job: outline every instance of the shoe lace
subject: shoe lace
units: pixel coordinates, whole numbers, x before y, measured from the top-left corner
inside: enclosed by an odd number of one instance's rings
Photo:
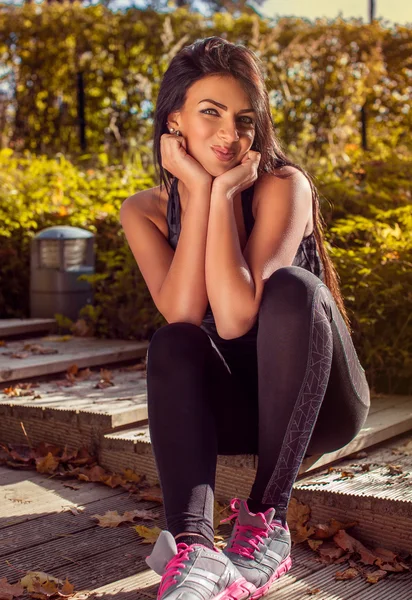
[[[180,569],[185,567],[185,562],[188,558],[192,547],[182,542],[177,545],[178,553],[168,562],[159,587],[158,596],[161,597],[173,584],[178,583],[176,576],[183,574]]]
[[[255,550],[259,550],[259,544],[263,543],[264,539],[268,537],[270,532],[275,528],[265,522],[264,527],[257,527],[250,525],[240,525],[237,521],[234,526],[233,537],[230,547],[226,547],[225,552],[232,552],[249,558],[253,558],[253,554]],[[227,518],[220,521],[220,523],[224,523],[238,517],[239,513],[240,499],[234,498],[230,503],[230,508],[233,514]],[[242,541],[250,545],[249,546],[245,546],[239,543]]]

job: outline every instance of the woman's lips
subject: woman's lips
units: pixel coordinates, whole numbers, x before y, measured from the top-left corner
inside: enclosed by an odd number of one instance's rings
[[[219,152],[217,149],[213,148],[212,149],[215,154],[219,159],[219,160],[226,161],[226,162],[232,160],[235,155],[234,153],[230,153],[230,154]]]

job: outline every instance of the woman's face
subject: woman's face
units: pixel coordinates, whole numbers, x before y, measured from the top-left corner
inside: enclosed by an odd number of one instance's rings
[[[228,76],[214,75],[204,77],[195,83],[188,89],[185,104],[182,110],[170,114],[168,120],[171,127],[180,130],[187,143],[187,152],[201,164],[212,176],[216,176],[238,165],[252,145],[255,137],[255,114],[252,109],[250,100],[240,84],[234,77]],[[235,154],[228,160],[220,160],[211,147],[224,147]]]

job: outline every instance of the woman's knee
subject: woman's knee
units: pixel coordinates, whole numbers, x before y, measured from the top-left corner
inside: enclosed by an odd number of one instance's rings
[[[159,364],[165,365],[180,359],[186,360],[193,356],[195,348],[199,352],[210,343],[208,336],[199,326],[189,322],[175,322],[166,325],[156,330],[150,341],[147,353],[147,360],[152,366],[154,361]]]
[[[301,267],[293,266],[288,266],[277,269],[266,281],[262,297],[261,308],[263,311],[267,308],[273,312],[279,311],[279,307],[283,306],[287,310],[291,310],[310,306],[316,289],[322,283],[319,278],[309,271]]]

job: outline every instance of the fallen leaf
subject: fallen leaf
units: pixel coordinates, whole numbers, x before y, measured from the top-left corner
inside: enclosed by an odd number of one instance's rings
[[[43,572],[37,571],[28,571],[24,577],[20,580],[20,584],[30,592],[35,592],[35,586],[42,585],[49,581],[54,582],[60,584],[64,582],[54,577]]]
[[[67,577],[62,587],[58,592],[59,595],[62,596],[66,597],[72,595],[74,592],[74,586],[69,581]]]
[[[53,456],[50,451],[45,457],[41,458],[36,458],[36,470],[40,473],[45,473],[50,474],[55,471],[59,464],[59,459]]]
[[[71,483],[63,483],[63,486],[74,490],[79,490],[80,488],[80,486],[77,486]]]
[[[367,583],[372,583],[372,584],[376,583],[382,579],[387,576],[387,572],[382,570],[379,570],[372,573],[367,574],[366,579]]]
[[[314,526],[314,532],[312,537],[315,539],[327,539],[333,537],[338,531],[342,529],[344,530],[352,527],[358,525],[358,522],[354,521],[346,524],[332,518],[329,524],[318,524]]]
[[[158,513],[151,513],[146,510],[142,510],[136,509],[132,511],[126,511],[122,516],[116,511],[107,511],[104,515],[100,515],[96,514],[90,517],[98,520],[98,525],[102,527],[117,527],[120,523],[125,522],[133,522],[134,519],[138,518],[148,520],[155,520],[160,517]]]
[[[359,541],[354,538],[348,534],[344,530],[340,530],[333,538],[336,544],[341,548],[346,551],[355,552],[360,555],[360,561],[365,564],[373,565],[378,558],[373,552],[368,549]]]
[[[98,525],[102,527],[108,527],[112,528],[116,527],[121,523],[125,521],[131,521],[127,517],[125,518],[116,511],[107,511],[104,515],[100,515],[96,514],[90,516],[93,519],[98,519]]]
[[[323,544],[323,541],[321,540],[317,540],[307,539],[308,544],[311,549],[316,551],[319,547],[319,546]]]
[[[129,482],[138,483],[142,480],[142,476],[135,473],[133,470],[129,469],[124,469],[123,471],[123,475],[126,481]]]
[[[152,528],[148,528],[144,526],[138,525],[134,527],[139,536],[143,538],[142,542],[145,543],[154,544],[158,538],[161,532],[161,529],[157,527]]]
[[[153,486],[144,489],[139,492],[139,500],[154,501],[162,504],[163,502],[162,493],[160,487],[161,486]]]
[[[359,572],[354,568],[349,568],[344,571],[340,571],[336,572],[335,577],[336,580],[352,580],[359,576]]]
[[[19,583],[11,584],[7,582],[7,577],[2,577],[4,578],[0,578],[0,600],[10,600],[14,597],[20,596],[24,591],[24,587]]]

